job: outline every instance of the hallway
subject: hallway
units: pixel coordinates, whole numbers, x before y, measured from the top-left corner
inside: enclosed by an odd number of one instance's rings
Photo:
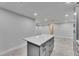
[[[50,55],[53,56],[51,55],[56,56],[73,56],[74,55],[73,48],[73,41],[74,40],[65,38],[61,39],[63,38],[58,39],[60,38],[55,38],[55,45],[54,43],[55,47],[54,45],[54,50],[52,54]]]

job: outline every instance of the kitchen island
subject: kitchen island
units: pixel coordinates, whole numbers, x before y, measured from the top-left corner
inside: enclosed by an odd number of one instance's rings
[[[54,47],[54,35],[46,34],[41,34],[43,35],[39,35],[31,37],[26,38],[23,40],[27,41],[27,55],[30,56],[47,56],[51,55],[52,52]]]

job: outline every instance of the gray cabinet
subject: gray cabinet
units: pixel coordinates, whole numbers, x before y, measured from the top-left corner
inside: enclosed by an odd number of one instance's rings
[[[32,43],[28,42],[27,43],[27,56],[39,56],[39,46],[36,45]]]
[[[39,46],[30,42],[27,41],[27,55],[30,56],[50,56],[53,50],[54,46],[54,38],[51,39]]]
[[[47,38],[48,39],[44,38],[43,39],[43,35],[41,39],[33,39],[31,41],[31,37],[29,40],[27,39],[26,38],[27,42],[27,55],[30,56],[50,56],[53,50],[54,46],[54,36],[50,36],[50,38],[48,35],[49,39]],[[37,41],[38,40],[38,42],[33,42],[36,41]],[[41,42],[40,43],[40,44],[37,43]],[[44,35],[44,37],[45,37],[45,36]],[[46,35],[46,37],[47,37],[47,36]],[[32,41],[33,40],[35,41]],[[42,40],[43,40],[43,41],[42,42]]]
[[[49,56],[49,41],[46,42],[40,46],[40,56]]]

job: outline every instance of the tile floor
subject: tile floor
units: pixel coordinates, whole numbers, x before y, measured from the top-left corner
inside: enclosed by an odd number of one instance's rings
[[[51,55],[52,56],[73,56],[74,55],[73,48],[73,39],[63,38],[55,38],[54,49]],[[25,46],[19,49],[17,49],[6,54],[3,55],[7,56],[27,56],[27,52],[26,54],[27,50],[27,48]]]
[[[55,44],[53,45],[55,45],[53,53],[52,52],[51,56],[74,56],[73,47],[73,39],[63,38],[55,38]]]

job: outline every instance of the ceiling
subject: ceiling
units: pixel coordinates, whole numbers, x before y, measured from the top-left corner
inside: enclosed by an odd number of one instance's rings
[[[70,3],[62,2],[4,2],[2,3],[1,1],[0,6],[0,7],[4,7],[5,8],[16,12],[21,14],[35,18],[37,21],[44,24],[44,23],[48,23],[48,21],[51,22],[51,21],[56,22],[67,22],[71,21],[69,22],[73,21],[73,15],[74,11],[73,13],[74,2]],[[36,16],[34,16],[34,12],[35,13],[39,14]],[[70,15],[66,17],[65,14],[66,14]],[[45,20],[46,19],[48,20]]]

